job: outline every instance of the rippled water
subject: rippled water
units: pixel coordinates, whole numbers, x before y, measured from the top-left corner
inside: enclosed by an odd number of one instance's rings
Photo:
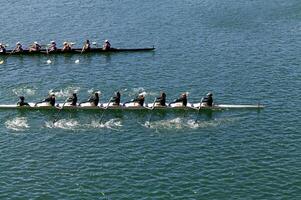
[[[25,45],[37,40],[43,44],[55,39],[59,45],[65,40],[74,41],[79,48],[85,39],[99,42],[109,38],[114,47],[134,48],[155,46],[157,51],[140,53],[118,53],[101,55],[9,56],[0,67],[0,104],[10,104],[16,102],[19,95],[25,95],[28,102],[40,101],[50,91],[55,92],[59,101],[64,101],[70,92],[77,91],[80,100],[85,100],[93,90],[101,90],[101,102],[107,101],[116,89],[122,92],[122,102],[132,99],[138,92],[145,92],[147,101],[151,103],[161,90],[166,91],[169,102],[183,92],[189,92],[189,102],[198,102],[209,90],[214,93],[215,102],[229,104],[263,104],[267,107],[261,111],[246,110],[207,112],[157,112],[150,115],[149,111],[136,112],[106,112],[100,123],[101,112],[61,112],[57,123],[52,124],[57,112],[47,111],[0,111],[0,159],[1,199],[202,199],[299,199],[301,195],[300,176],[300,103],[301,23],[301,2],[295,0],[237,1],[197,1],[193,0],[175,1],[98,1],[82,0],[74,2],[64,0],[12,2],[5,0],[0,5],[2,31],[0,41],[10,44],[10,48],[19,40]]]

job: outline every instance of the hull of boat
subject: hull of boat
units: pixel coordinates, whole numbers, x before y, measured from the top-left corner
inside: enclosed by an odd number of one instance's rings
[[[262,105],[239,105],[221,104],[217,104],[210,106],[201,105],[198,103],[193,104],[189,103],[185,106],[178,105],[160,106],[158,105],[153,107],[153,104],[145,104],[142,106],[138,105],[140,104],[130,103],[117,105],[113,105],[111,102],[108,107],[108,103],[99,104],[98,107],[90,104],[91,103],[74,106],[67,104],[66,103],[63,107],[63,103],[60,103],[55,106],[52,106],[48,104],[41,104],[35,105],[35,103],[29,103],[29,106],[6,105],[0,105],[0,110],[10,109],[23,110],[58,110],[63,108],[63,110],[185,110],[189,111],[212,110],[221,110],[244,109],[261,109],[265,107]]]
[[[86,51],[82,52],[82,49],[78,48],[73,49],[69,51],[63,51],[60,49],[56,50],[58,51],[47,52],[46,49],[42,49],[41,51],[37,52],[32,52],[28,50],[24,50],[21,52],[13,52],[13,50],[7,50],[6,53],[0,53],[0,55],[45,55],[49,54],[53,55],[68,54],[79,54],[84,53],[82,54],[91,53],[105,53],[124,52],[135,52],[152,51],[156,49],[153,47],[151,48],[142,48],[128,49],[116,48],[112,48],[108,50],[104,50],[101,48],[92,48],[88,51]]]

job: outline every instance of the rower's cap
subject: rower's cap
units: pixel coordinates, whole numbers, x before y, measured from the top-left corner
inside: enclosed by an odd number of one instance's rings
[[[66,41],[62,44],[64,45],[67,45],[68,43]]]
[[[17,45],[20,45],[21,43],[19,41],[15,44]]]
[[[50,93],[50,96],[55,96],[55,93],[51,92],[53,93]]]
[[[36,42],[35,40],[34,44],[38,44],[37,40]]]
[[[2,43],[0,43],[0,46],[2,46]]]
[[[212,93],[210,92],[206,94],[208,95],[206,96],[212,96]]]
[[[105,43],[109,42],[106,38]]]
[[[49,43],[54,44],[55,44],[55,41],[52,41]]]

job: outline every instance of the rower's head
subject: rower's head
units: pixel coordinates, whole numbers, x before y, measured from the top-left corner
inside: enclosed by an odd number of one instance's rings
[[[77,97],[77,94],[75,93],[72,94],[73,97]]]
[[[88,40],[86,40],[86,44],[90,44],[90,41]]]
[[[95,94],[95,97],[99,97],[99,93],[97,92],[93,93]]]
[[[180,96],[185,97],[187,97],[187,95],[188,94],[184,93]]]
[[[206,96],[212,96],[214,95],[210,92],[206,94],[208,95]]]
[[[39,44],[36,40],[34,43],[35,45],[39,45]]]
[[[21,43],[19,41],[15,44],[17,45],[21,45]]]
[[[22,102],[23,100],[24,102],[25,98],[24,96],[20,96],[19,98]]]
[[[161,92],[161,95],[164,99],[166,97],[166,93],[165,92]]]
[[[53,98],[55,98],[55,93],[51,92],[53,93],[50,93],[50,97]]]
[[[66,45],[69,43],[65,42],[62,44],[66,46]]]
[[[50,43],[52,44],[56,44],[55,41],[51,41]]]
[[[119,91],[117,91],[116,94],[116,96],[120,98],[121,95]]]
[[[109,39],[108,41],[107,39],[103,42],[108,43],[109,43]]]

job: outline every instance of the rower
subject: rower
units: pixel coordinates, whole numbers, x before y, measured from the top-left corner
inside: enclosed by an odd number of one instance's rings
[[[16,47],[14,51],[15,52],[23,52],[22,44],[19,42],[16,43]]]
[[[48,103],[52,106],[55,106],[55,94],[53,93],[51,93],[48,97],[43,100],[44,101],[38,102],[34,105],[37,106],[37,104],[44,103]]]
[[[87,101],[83,102],[80,103],[80,105],[84,103],[91,103],[92,106],[98,106],[99,100],[99,93],[97,92],[95,92]]]
[[[181,95],[181,96],[173,102],[172,103],[182,102],[182,105],[186,107],[187,103],[187,95],[188,94],[184,93],[182,94]]]
[[[29,52],[39,52],[41,49],[41,47],[38,42],[35,41],[29,48]]]
[[[115,96],[114,96],[110,102],[114,103],[112,104],[118,106],[120,105],[121,98],[121,95],[119,91],[117,91]]]
[[[138,104],[141,106],[143,106],[145,98],[143,94],[139,94],[136,98],[131,101],[132,102],[140,103]]]
[[[206,97],[203,98],[201,102],[203,105],[211,107],[213,104],[213,95],[210,91],[206,96]]]
[[[71,103],[70,104],[70,105],[75,106],[77,105],[77,94],[75,93],[73,93],[71,97],[68,98],[67,102]]]
[[[51,41],[50,43],[50,47],[48,48],[48,52],[55,52],[57,49],[55,41]]]
[[[103,46],[103,50],[110,50],[111,49],[111,45],[109,41],[107,40],[105,40]]]
[[[160,93],[162,94],[158,97],[157,97],[155,102],[158,103],[159,103],[160,106],[166,106],[166,94],[163,92]]]
[[[0,53],[6,53],[6,49],[4,44],[0,43]]]
[[[30,105],[26,102],[25,101],[25,97],[24,96],[20,96],[19,98],[20,100],[17,104],[17,106],[28,106]]]
[[[62,51],[64,52],[71,51],[71,44],[67,42],[64,42],[63,45]]]
[[[82,52],[89,51],[90,51],[91,47],[90,42],[89,40],[85,40],[87,41],[85,42],[83,47]]]

